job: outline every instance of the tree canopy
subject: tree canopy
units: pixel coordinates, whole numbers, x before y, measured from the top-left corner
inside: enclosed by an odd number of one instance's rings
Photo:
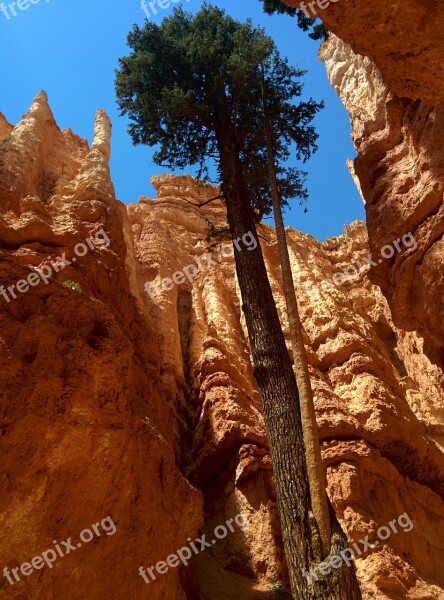
[[[290,6],[280,0],[261,0],[263,3],[265,12],[269,14],[279,13],[280,14],[286,14],[297,17],[298,26],[304,31],[309,31],[309,37],[315,40],[323,40],[327,39],[329,32],[327,28],[323,23],[319,23],[317,19],[308,17],[302,10]]]
[[[250,202],[260,217],[271,212],[271,192],[266,163],[266,146],[261,99],[261,76],[265,74],[269,111],[273,125],[279,192],[284,204],[295,197],[304,202],[308,194],[304,186],[304,174],[289,159],[307,160],[316,148],[317,135],[311,122],[322,105],[311,99],[305,102],[294,102],[302,95],[303,86],[300,80],[305,72],[292,66],[280,54],[273,40],[260,28],[255,28],[250,21],[239,23],[217,8],[205,4],[196,17],[179,7],[159,25],[149,22],[141,29],[136,24],[127,39],[132,53],[121,59],[116,78],[117,97],[121,112],[130,116],[129,131],[135,143],[158,147],[154,156],[155,163],[174,169],[183,169],[189,165],[198,168],[198,177],[208,177],[211,160],[218,164],[216,105],[221,89],[226,96],[237,140]]]

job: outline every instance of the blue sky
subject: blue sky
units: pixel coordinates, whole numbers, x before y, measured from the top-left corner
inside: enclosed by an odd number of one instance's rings
[[[0,111],[15,125],[41,89],[46,91],[57,122],[61,128],[70,127],[74,132],[91,141],[96,110],[101,107],[110,115],[113,125],[111,169],[117,197],[126,204],[136,202],[141,195],[154,197],[154,191],[149,182],[149,177],[166,171],[152,163],[152,150],[147,147],[134,147],[127,132],[127,120],[119,116],[114,93],[114,72],[119,58],[127,54],[126,36],[134,23],[143,24],[145,17],[138,0],[98,2],[87,0],[35,0],[25,12],[16,8],[16,17],[8,10],[9,19],[0,11],[0,53],[3,57],[0,100]],[[326,102],[326,107],[316,119],[316,127],[320,135],[318,152],[304,167],[308,172],[309,212],[305,214],[297,204],[286,215],[286,224],[322,239],[342,233],[344,224],[364,217],[363,205],[345,164],[346,158],[353,158],[355,153],[350,137],[350,126],[347,114],[328,82],[324,66],[317,58],[318,44],[297,28],[295,20],[286,16],[264,14],[260,0],[212,0],[238,20],[252,19],[254,24],[263,26],[274,39],[282,54],[287,55],[291,63],[309,71],[305,79],[305,94]],[[182,0],[185,7],[193,12],[200,10],[200,0]],[[171,13],[174,2],[169,8],[161,9],[152,18],[156,23]]]

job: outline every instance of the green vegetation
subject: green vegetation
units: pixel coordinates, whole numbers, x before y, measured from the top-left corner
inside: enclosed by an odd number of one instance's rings
[[[71,280],[65,280],[62,285],[67,288],[73,291],[75,291],[81,293],[82,291],[80,284]]]
[[[302,10],[294,8],[285,3],[280,0],[261,0],[263,3],[265,12],[269,14],[279,13],[280,14],[286,14],[297,17],[298,26],[304,31],[309,31],[309,37],[315,40],[324,40],[328,38],[329,32],[326,26],[321,21],[319,24],[318,19],[307,17]]]

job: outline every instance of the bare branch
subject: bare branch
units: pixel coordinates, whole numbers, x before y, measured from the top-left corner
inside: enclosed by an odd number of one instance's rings
[[[193,202],[182,196],[179,197],[182,199],[193,206],[202,207],[208,204],[213,201],[220,199],[223,199],[223,195],[222,194],[212,198],[211,198],[207,200],[202,203],[197,203]]]
[[[268,238],[261,236],[258,232],[258,237],[262,239],[268,243],[270,243],[270,239],[266,239]],[[263,223],[261,221],[258,225],[264,230],[264,234],[265,232],[265,227]]]

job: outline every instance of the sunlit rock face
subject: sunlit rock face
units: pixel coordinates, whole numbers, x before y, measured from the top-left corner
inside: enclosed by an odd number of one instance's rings
[[[444,339],[443,334],[444,312],[444,239],[444,157],[442,151],[444,140],[444,113],[421,102],[395,96],[386,86],[379,70],[371,60],[355,54],[351,47],[332,35],[321,49],[321,58],[325,61],[331,84],[336,90],[349,114],[353,130],[353,137],[358,154],[353,166],[365,200],[370,247],[375,256],[379,256],[382,250],[389,256],[390,250],[383,250],[385,246],[401,240],[410,233],[418,242],[397,252],[390,258],[372,266],[371,280],[380,286],[389,301],[394,321],[402,329],[420,332],[424,339],[424,350],[434,363],[442,367],[444,363]]]
[[[221,200],[197,207],[220,192],[186,177],[160,176],[152,180],[158,196],[126,207],[116,200],[108,166],[111,126],[105,113],[98,113],[92,147],[68,130],[60,132],[42,93],[18,126],[0,125],[0,283],[9,287],[41,265],[62,255],[71,263],[8,303],[1,295],[0,360],[2,471],[0,565],[14,568],[51,547],[52,540],[78,539],[78,533],[110,515],[116,526],[115,535],[104,535],[12,586],[3,578],[0,596],[15,598],[131,598],[227,600],[273,598],[286,577],[270,459],[230,243],[223,241],[209,253],[208,229],[227,225]],[[361,548],[366,536],[378,545],[355,558],[364,599],[442,598],[444,582],[441,566],[444,546],[443,372],[431,359],[420,334],[394,323],[394,311],[368,274],[368,235],[364,223],[352,223],[342,235],[323,243],[289,228],[288,239],[310,364],[330,498],[350,540]],[[203,532],[211,541],[213,529],[242,512],[249,517],[250,527],[235,530],[197,557],[187,568],[176,568],[147,585],[137,572],[166,558]],[[265,225],[260,228],[262,248],[288,347],[291,352],[274,229]],[[407,516],[385,540],[378,540],[377,531],[407,512]],[[74,248],[88,238],[93,245],[83,257],[77,257]],[[353,266],[357,274],[349,281],[337,276]],[[105,231],[110,243],[97,243],[99,231]],[[241,250],[248,253],[252,241],[246,237]],[[398,279],[393,264],[394,288]]]
[[[309,15],[316,14],[334,34],[352,47],[355,53],[368,57],[377,65],[388,88],[398,96],[416,100],[422,100],[426,105],[444,107],[444,80],[443,75],[444,53],[444,39],[442,35],[444,24],[444,10],[441,2],[424,2],[420,0],[405,0],[394,2],[383,2],[364,0],[318,0],[303,3],[298,0],[282,0],[287,4],[294,7],[303,6]]]
[[[2,113],[0,113],[0,140],[4,138],[12,131],[13,127],[6,119]]]
[[[364,223],[353,223],[342,236],[321,243],[289,228],[288,235],[310,360],[330,496],[351,540],[356,542],[367,535],[375,537],[377,529],[405,512],[421,526],[394,534],[371,554],[356,560],[365,598],[417,597],[439,597],[442,581],[438,559],[430,562],[430,556],[441,556],[444,550],[440,532],[444,526],[444,460],[440,444],[444,431],[442,371],[425,356],[420,336],[395,328],[385,296],[368,278],[368,240]],[[225,588],[214,590],[221,565],[230,565],[233,571],[266,583],[281,575],[279,571],[280,549],[270,468],[257,390],[251,371],[248,341],[232,258],[202,269],[182,284],[159,290],[158,282],[203,261],[209,222],[218,228],[226,225],[224,209],[218,200],[201,209],[188,203],[201,204],[219,192],[197,186],[190,178],[156,177],[157,200],[141,199],[139,205],[129,207],[141,284],[148,286],[144,294],[145,310],[158,335],[164,381],[189,436],[182,450],[191,481],[204,491],[206,517],[212,525],[224,521],[237,506],[248,512],[253,524],[242,543],[203,555],[198,568],[208,598],[222,598],[234,584],[224,572]],[[264,226],[261,230],[263,251],[289,349],[289,335],[282,291],[274,229]],[[359,275],[351,282],[336,286],[326,282],[351,265],[359,265]],[[427,551],[431,531],[438,532],[433,538],[434,552]],[[220,262],[217,250],[212,260]]]
[[[365,200],[370,249],[375,252],[411,231],[418,240],[418,248],[395,256],[389,263],[373,266],[371,277],[382,289],[390,304],[395,323],[404,329],[418,331],[424,338],[426,351],[431,360],[443,368],[444,364],[443,324],[444,320],[444,271],[442,267],[444,256],[444,176],[444,158],[441,150],[444,140],[444,39],[441,33],[444,23],[444,12],[442,4],[408,0],[394,3],[363,0],[322,0],[312,3],[287,0],[288,5],[303,8],[321,18],[333,33],[321,49],[321,57],[326,64],[331,83],[341,98],[349,114],[353,130],[353,137],[358,154],[352,169]]]
[[[53,568],[37,570],[11,585],[3,575],[0,580],[0,597],[17,599],[68,598],[187,598],[176,572],[158,582],[155,595],[138,574],[139,565],[152,564],[186,543],[187,536],[195,534],[202,521],[202,496],[181,474],[174,457],[171,414],[162,384],[157,336],[138,308],[138,300],[131,290],[135,274],[125,206],[116,200],[108,168],[110,123],[104,112],[98,112],[92,147],[68,130],[59,131],[42,92],[21,122],[0,141],[0,284],[6,288],[36,272],[34,267],[54,263],[60,268],[49,279],[8,301],[0,295],[0,435],[2,458],[0,478],[0,567],[16,568],[69,537],[78,544],[80,532],[110,516],[116,527],[115,535],[104,534],[54,562]],[[87,239],[94,240],[84,257],[75,256],[74,248]],[[94,242],[102,229],[109,238],[109,245]]]

